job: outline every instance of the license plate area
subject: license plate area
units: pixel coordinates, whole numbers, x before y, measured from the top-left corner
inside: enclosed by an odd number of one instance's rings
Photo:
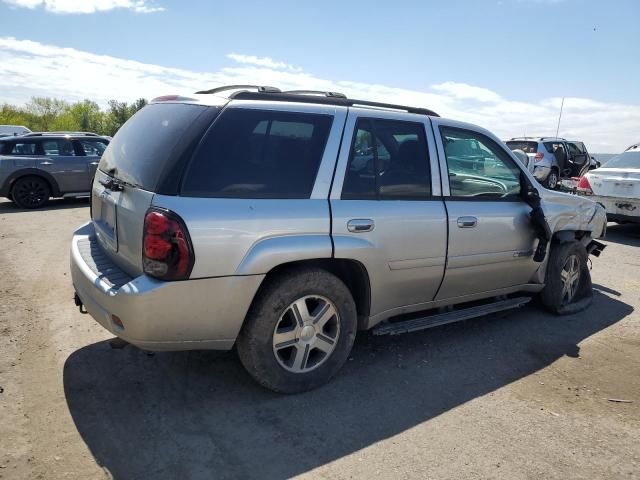
[[[95,192],[92,199],[93,205],[93,220],[96,234],[101,245],[106,248],[116,253],[118,249],[117,222],[117,196],[120,192],[112,192],[106,189],[99,192]]]

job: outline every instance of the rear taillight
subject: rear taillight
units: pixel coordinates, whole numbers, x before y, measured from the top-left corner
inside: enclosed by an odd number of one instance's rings
[[[587,177],[583,176],[584,177],[581,177],[576,188],[578,192],[582,193],[586,195],[592,195],[593,193],[590,183]]]
[[[195,260],[191,241],[184,223],[180,217],[174,213],[167,210],[152,208],[145,214],[143,237],[143,271],[149,275],[162,280],[183,280],[189,277]]]
[[[544,158],[544,154],[540,152],[539,152],[535,154],[534,158],[534,162],[540,162]]]

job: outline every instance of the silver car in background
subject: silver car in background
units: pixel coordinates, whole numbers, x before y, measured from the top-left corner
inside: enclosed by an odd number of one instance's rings
[[[588,171],[592,164],[592,160],[583,142],[577,141],[571,141],[557,137],[515,137],[505,142],[510,149],[523,151],[528,157],[527,168],[539,182],[547,188],[552,190],[558,188],[561,178],[572,177],[579,177]],[[559,157],[564,159],[564,168],[560,164]]]
[[[523,306],[537,293],[546,309],[560,315],[586,308],[593,297],[587,255],[599,255],[604,246],[596,240],[605,232],[605,209],[586,198],[553,192],[537,187],[534,178],[494,134],[474,125],[446,119],[427,109],[349,99],[335,92],[283,92],[271,87],[234,87],[157,98],[123,125],[103,155],[92,187],[92,219],[74,233],[71,246],[71,268],[76,304],[114,335],[148,350],[230,349],[236,346],[242,364],[256,381],[277,392],[301,392],[328,382],[348,358],[357,330],[370,330],[379,335],[409,332]]]
[[[23,135],[0,138],[0,195],[9,198],[20,208],[33,209],[43,207],[51,197],[71,197],[88,196],[92,179],[100,159],[109,142],[108,138],[85,132],[51,132],[49,133],[30,133]]]

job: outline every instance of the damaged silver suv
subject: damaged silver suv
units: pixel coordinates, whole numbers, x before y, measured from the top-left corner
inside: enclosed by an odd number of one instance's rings
[[[355,100],[333,92],[283,92],[271,87],[234,86],[205,91],[190,96],[160,96],[130,119],[115,136],[101,158],[92,188],[91,221],[76,230],[71,245],[71,268],[76,304],[117,337],[148,350],[229,349],[236,346],[241,361],[251,376],[271,390],[290,393],[311,389],[328,381],[346,361],[358,330],[372,330],[376,334],[398,334],[520,307],[537,294],[543,306],[557,314],[571,313],[588,306],[592,293],[587,255],[599,255],[604,246],[596,240],[605,233],[605,209],[588,199],[544,190],[497,137],[477,126],[445,119],[426,109]]]

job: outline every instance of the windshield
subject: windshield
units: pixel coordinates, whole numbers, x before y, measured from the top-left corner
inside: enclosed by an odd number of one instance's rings
[[[516,150],[518,149],[523,151],[526,153],[537,153],[538,143],[534,141],[509,141],[505,144],[512,150]]]
[[[177,160],[174,149],[187,130],[208,107],[190,104],[170,103],[159,103],[146,106],[129,119],[118,131],[104,153],[98,167],[103,172],[125,182],[150,191],[154,190],[162,173],[171,167],[171,163]]]
[[[604,166],[606,168],[627,168],[640,169],[640,150],[634,150],[625,152],[620,155],[613,158],[607,162]]]

